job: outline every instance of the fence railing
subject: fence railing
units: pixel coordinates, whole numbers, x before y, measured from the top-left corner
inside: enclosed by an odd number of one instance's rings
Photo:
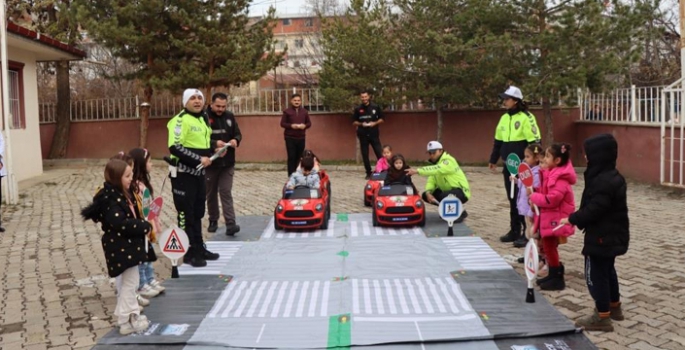
[[[669,97],[673,96],[677,97],[681,95],[663,95],[662,92],[665,86],[660,86],[640,87],[632,86],[629,88],[620,88],[607,93],[592,93],[588,91],[579,91],[580,120],[587,120],[609,122],[642,123],[653,123],[657,125],[663,121],[669,122],[677,120],[677,113],[673,113],[672,109],[662,109],[661,99],[665,96]],[[681,105],[681,101],[674,101],[678,107]]]

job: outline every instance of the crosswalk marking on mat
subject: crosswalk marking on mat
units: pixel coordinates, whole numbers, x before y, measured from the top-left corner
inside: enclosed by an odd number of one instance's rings
[[[452,255],[465,270],[494,270],[513,269],[504,259],[479,237],[448,237],[442,239],[444,243]]]
[[[473,314],[473,310],[458,284],[450,277],[426,277],[420,278],[366,279],[352,279],[352,313],[356,315],[416,315],[461,316]]]
[[[234,281],[227,286],[208,314],[206,318],[251,318],[256,317],[265,318],[279,318],[328,317],[328,306],[330,291],[330,281]]]
[[[335,236],[334,232],[336,220],[330,219],[327,230],[320,230],[320,229],[302,232],[296,232],[276,231],[274,228],[274,218],[271,219],[261,237],[261,239],[273,239],[298,238],[321,237],[333,237]]]
[[[422,229],[417,227],[407,228],[373,227],[369,221],[351,221],[344,223],[339,223],[335,220],[330,220],[326,230],[313,230],[301,232],[287,231],[276,231],[273,226],[273,217],[262,234],[261,239],[282,239],[320,237],[335,237],[336,224],[339,226],[338,231],[347,230],[347,234],[351,237],[370,236],[392,236],[415,235],[424,235]]]
[[[179,275],[220,275],[222,269],[243,246],[243,242],[212,241],[207,241],[206,244],[208,250],[215,253],[219,253],[220,255],[219,259],[214,261],[207,261],[207,266],[202,268],[194,268],[188,264],[184,264],[178,268],[179,272]]]
[[[350,237],[369,236],[385,236],[408,235],[424,235],[423,231],[420,227],[404,228],[374,227],[367,221],[350,221],[349,224],[350,225],[349,232]]]

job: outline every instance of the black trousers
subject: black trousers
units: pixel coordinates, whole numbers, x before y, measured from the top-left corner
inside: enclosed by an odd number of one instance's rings
[[[619,285],[617,275],[615,268],[615,257],[607,257],[585,256],[585,272],[586,282],[590,293],[595,302],[598,312],[610,312],[610,303],[620,301]]]
[[[173,198],[174,204],[178,214],[178,226],[187,233],[189,241],[191,247],[198,247],[203,245],[202,228],[201,221],[205,213],[206,183],[204,176],[194,176],[187,173],[183,173],[179,172],[176,178],[171,179]]]
[[[522,236],[520,235],[525,232],[526,225],[524,216],[519,215],[517,207],[518,187],[516,183],[514,185],[514,194],[512,199],[510,195],[511,186],[510,181],[510,174],[504,166],[503,173],[505,190],[510,206],[510,229],[516,237]]]
[[[433,190],[432,194],[436,199],[439,202],[446,197],[451,194],[452,194],[456,197],[464,204],[468,201],[462,189],[460,188],[453,188],[448,191],[442,191],[439,189]],[[422,198],[425,202],[429,203],[427,196],[427,192],[422,193]],[[431,203],[435,205],[437,204]]]
[[[380,140],[379,134],[357,134],[360,145],[361,154],[366,173],[367,174],[371,174],[372,172],[371,166],[369,158],[369,146],[371,146],[373,150],[377,160],[382,157],[382,146]]]
[[[287,138],[286,136],[285,140],[287,155],[287,166],[288,176],[295,172],[299,164],[300,159],[305,149],[305,139]]]

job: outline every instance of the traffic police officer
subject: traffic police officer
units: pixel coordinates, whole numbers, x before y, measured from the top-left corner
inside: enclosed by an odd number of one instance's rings
[[[444,151],[442,144],[437,141],[430,141],[427,145],[427,151],[429,155],[429,161],[432,165],[419,168],[415,170],[410,168],[406,170],[407,175],[419,175],[428,177],[426,185],[425,191],[422,195],[423,200],[429,203],[436,205],[446,197],[451,194],[458,198],[462,203],[466,203],[470,197],[470,187],[465,174],[454,157]],[[469,214],[464,210],[460,217],[454,222],[461,223]]]
[[[378,125],[384,122],[384,119],[381,108],[376,104],[371,102],[369,91],[362,91],[360,97],[362,103],[354,109],[353,121],[353,125],[357,127],[357,136],[359,140],[362,158],[366,173],[366,179],[370,179],[371,175],[371,167],[369,159],[369,146],[372,147],[377,159],[382,158],[382,148],[379,136],[379,130]]]
[[[509,154],[516,153],[523,160],[525,148],[532,143],[540,143],[540,132],[534,115],[528,112],[521,90],[514,86],[510,86],[505,92],[499,95],[507,111],[501,118],[496,130],[494,144],[488,165],[492,171],[496,172],[496,163],[500,157],[504,162]],[[519,215],[517,207],[518,186],[514,186],[514,195],[510,196],[510,174],[504,166],[503,175],[505,189],[510,206],[510,231],[499,239],[503,242],[514,242],[514,246],[519,247],[525,246],[527,242],[525,238],[525,222],[524,217]]]
[[[178,214],[178,226],[187,232],[190,246],[184,257],[184,262],[190,264],[194,267],[203,267],[207,265],[206,260],[218,260],[219,254],[208,251],[203,242],[201,222],[205,212],[205,198],[206,194],[205,173],[205,168],[211,165],[210,155],[211,157],[210,140],[211,130],[203,113],[204,99],[202,92],[197,89],[185,89],[183,96],[183,104],[185,108],[168,122],[168,145],[171,155],[172,162],[176,167],[172,172],[171,180],[174,204]],[[200,164],[203,168],[197,169]]]

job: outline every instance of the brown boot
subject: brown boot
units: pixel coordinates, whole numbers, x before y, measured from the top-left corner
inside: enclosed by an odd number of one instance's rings
[[[587,331],[594,331],[613,332],[614,328],[610,316],[610,312],[606,312],[599,314],[596,309],[592,315],[580,318],[575,323],[576,327],[580,327]]]
[[[625,319],[621,305],[621,304],[620,300],[619,302],[612,302],[610,305],[610,318],[613,320],[619,321],[623,321]]]

